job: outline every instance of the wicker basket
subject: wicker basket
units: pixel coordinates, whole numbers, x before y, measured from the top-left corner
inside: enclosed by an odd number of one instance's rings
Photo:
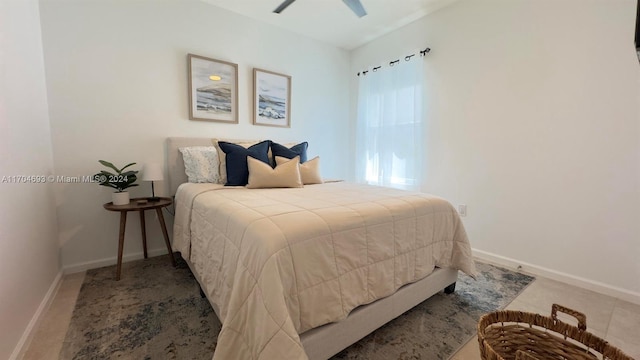
[[[480,318],[477,330],[481,356],[483,360],[528,360],[559,359],[591,360],[595,359],[628,360],[634,360],[606,341],[586,331],[586,316],[579,312],[559,305],[553,304],[550,317],[527,312],[504,310],[486,314]],[[578,327],[559,321],[556,315],[559,311],[575,317],[578,321]]]

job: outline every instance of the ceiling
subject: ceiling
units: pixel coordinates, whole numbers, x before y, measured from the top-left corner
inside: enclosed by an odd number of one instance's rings
[[[358,18],[347,6],[342,0],[297,0],[279,15],[272,12],[284,0],[201,0],[207,3],[264,22],[349,50],[356,48],[378,37],[416,20],[458,0],[360,0],[369,15]]]

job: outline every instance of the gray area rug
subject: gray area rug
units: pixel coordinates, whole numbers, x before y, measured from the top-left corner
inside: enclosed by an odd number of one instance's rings
[[[121,281],[114,281],[115,266],[89,270],[82,285],[59,359],[211,359],[221,326],[207,300],[200,297],[197,283],[185,262],[176,253],[177,268],[173,268],[166,256],[162,256],[123,264]],[[479,274],[477,282],[461,273],[454,294],[446,295],[442,291],[338,354],[332,359],[385,359],[447,359],[476,333],[476,324],[481,314],[504,308],[532,281],[533,277],[477,262]]]

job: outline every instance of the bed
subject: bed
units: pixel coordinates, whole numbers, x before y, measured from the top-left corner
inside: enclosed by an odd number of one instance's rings
[[[459,269],[473,276],[475,271],[470,248],[464,228],[455,210],[446,200],[430,195],[342,182],[334,182],[291,189],[247,189],[243,187],[227,187],[217,184],[188,184],[179,148],[191,146],[212,146],[211,138],[168,138],[167,145],[170,191],[175,194],[176,217],[174,224],[173,248],[185,259],[223,326],[219,335],[214,359],[327,359],[446,287],[452,292]]]

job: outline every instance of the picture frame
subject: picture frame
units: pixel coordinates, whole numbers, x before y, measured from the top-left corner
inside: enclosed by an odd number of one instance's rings
[[[291,76],[257,68],[253,68],[254,88],[254,99],[253,124],[256,125],[282,127],[291,127],[290,115],[291,97]]]
[[[197,120],[231,123],[238,124],[238,65],[233,63],[192,54],[187,55],[188,68],[189,120]]]

